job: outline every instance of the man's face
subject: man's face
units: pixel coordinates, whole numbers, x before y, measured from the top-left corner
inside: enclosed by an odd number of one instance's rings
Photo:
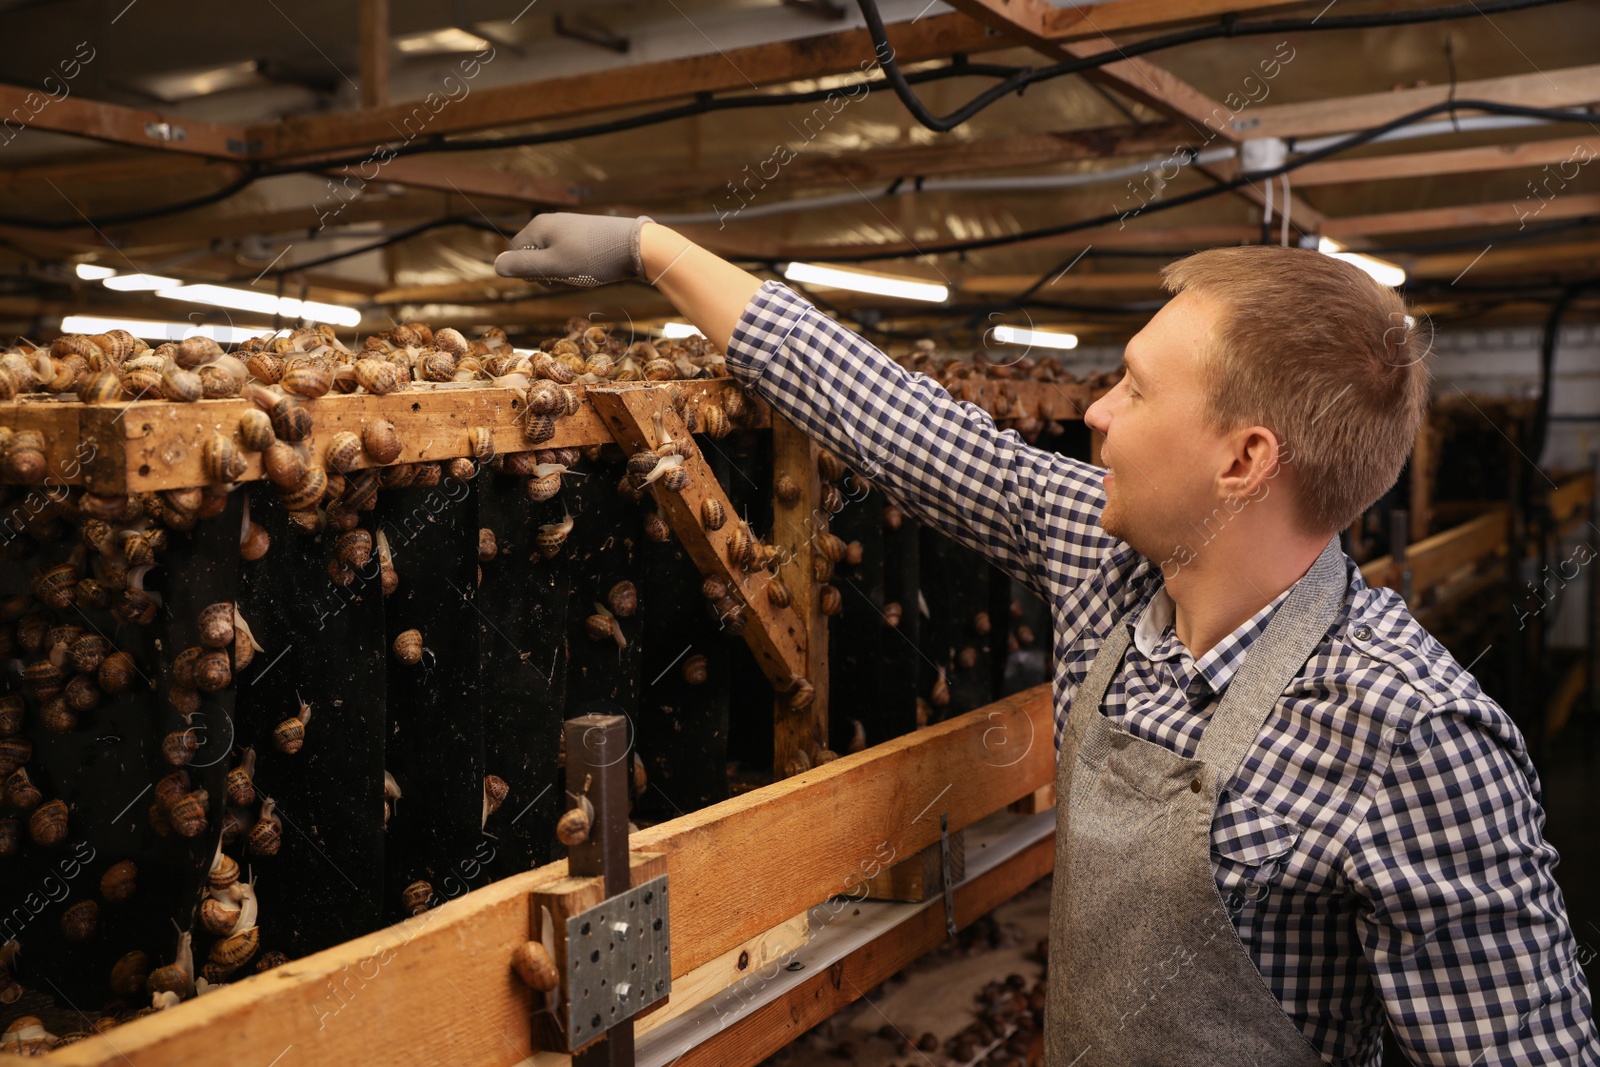
[[[1229,439],[1208,427],[1203,418],[1205,403],[1200,366],[1200,350],[1222,311],[1215,301],[1185,290],[1164,306],[1125,347],[1125,375],[1115,388],[1095,402],[1084,416],[1089,426],[1104,435],[1099,461],[1109,470],[1103,481],[1107,502],[1100,521],[1104,529],[1158,564],[1172,557],[1181,545],[1195,546],[1207,539],[1203,525],[1221,502],[1217,477],[1228,468]]]

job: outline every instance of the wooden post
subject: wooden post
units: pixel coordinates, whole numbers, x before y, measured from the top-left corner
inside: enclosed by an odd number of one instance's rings
[[[390,49],[389,0],[360,0],[360,74],[361,106],[365,109],[387,106],[389,100],[389,59]]]
[[[1409,465],[1410,474],[1409,485],[1410,542],[1420,542],[1429,536],[1432,518],[1433,478],[1437,464],[1438,432],[1425,416],[1418,428]]]
[[[774,778],[780,779],[811,766],[817,750],[828,745],[828,622],[819,607],[820,587],[813,578],[820,534],[827,533],[831,515],[822,505],[821,481],[818,469],[819,448],[793,424],[774,413],[772,421],[774,505],[773,541],[783,552],[779,575],[791,594],[793,611],[801,622],[800,642],[803,668],[799,673],[815,687],[810,706],[791,711],[781,696],[774,707]],[[799,497],[786,503],[775,490],[786,477],[799,487]]]

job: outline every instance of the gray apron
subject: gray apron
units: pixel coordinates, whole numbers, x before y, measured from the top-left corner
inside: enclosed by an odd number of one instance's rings
[[[1131,638],[1126,617],[1114,625],[1071,704],[1058,761],[1056,858],[1050,921],[1045,1067],[1318,1067],[1325,1063],[1265,983],[1240,939],[1218,890],[1211,862],[1211,828],[1219,799],[1279,698],[1334,623],[1347,589],[1343,554],[1335,537],[1279,607],[1245,658],[1203,733],[1195,758],[1186,758],[1113,725],[1099,708]]]

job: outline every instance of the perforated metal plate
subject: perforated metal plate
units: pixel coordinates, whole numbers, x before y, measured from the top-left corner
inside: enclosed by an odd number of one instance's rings
[[[567,1032],[569,1052],[581,1046],[671,992],[671,976],[667,889],[667,878],[664,874],[567,919]]]

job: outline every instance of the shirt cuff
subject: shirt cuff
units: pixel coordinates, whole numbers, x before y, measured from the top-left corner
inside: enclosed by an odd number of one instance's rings
[[[815,307],[784,284],[772,279],[764,282],[744,310],[731,338],[725,357],[725,364],[731,375],[747,386],[758,385],[768,362],[778,351],[803,318]]]

